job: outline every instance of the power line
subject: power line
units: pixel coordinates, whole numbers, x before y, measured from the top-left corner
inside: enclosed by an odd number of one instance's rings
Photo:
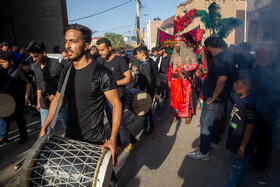
[[[116,28],[109,29],[100,31],[98,31],[95,33],[101,32],[105,32],[115,30],[124,28],[132,26],[136,27],[135,26],[135,24],[130,24],[132,25],[128,25]],[[144,24],[143,22],[142,24]]]
[[[68,21],[71,22],[76,21],[92,17],[98,15],[100,15],[101,14],[109,11],[119,7],[129,3],[134,0],[130,0],[124,3],[113,7],[98,13],[97,13],[87,16],[75,19]]]

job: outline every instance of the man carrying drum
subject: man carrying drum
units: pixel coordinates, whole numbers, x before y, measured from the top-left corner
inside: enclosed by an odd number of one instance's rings
[[[88,28],[82,25],[77,24],[67,25],[64,33],[65,37],[65,46],[69,60],[73,61],[73,66],[71,66],[70,74],[65,92],[65,94],[68,106],[68,114],[66,132],[65,137],[96,144],[103,144],[102,149],[109,148],[112,153],[112,157],[113,165],[116,165],[116,144],[120,123],[122,116],[122,105],[119,98],[117,90],[117,85],[110,71],[96,61],[88,58],[87,53],[91,40],[92,31]],[[58,89],[52,102],[51,103],[47,117],[38,137],[39,138],[46,134],[46,130],[50,124],[54,115],[62,88],[63,79],[60,79]],[[103,124],[104,114],[104,104],[106,98],[112,105],[113,111],[112,131],[110,139],[106,142],[105,129]]]
[[[123,57],[115,55],[112,51],[111,41],[106,38],[102,38],[97,41],[97,47],[99,52],[102,59],[102,60],[101,64],[108,68],[112,72],[114,79],[115,79],[118,86],[117,90],[123,107],[122,108],[124,112],[126,101],[125,85],[129,84],[132,80],[132,76],[127,63],[126,62]],[[139,144],[139,143],[136,138],[132,135],[126,127],[124,123],[122,122],[120,126],[120,130],[119,133],[121,137],[119,138],[124,139],[125,143],[129,143],[125,150],[126,151],[128,152],[135,149]],[[112,126],[112,106],[107,100],[105,103],[105,109],[110,126],[111,124]],[[121,142],[120,145],[118,146],[121,146]]]

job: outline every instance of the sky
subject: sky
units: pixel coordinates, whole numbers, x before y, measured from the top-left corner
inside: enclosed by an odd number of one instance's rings
[[[130,31],[132,36],[136,34],[136,0],[84,0],[80,1],[76,0],[66,0],[67,5],[68,19],[69,23],[76,23],[84,25],[90,28],[94,32],[93,37],[102,37],[107,32],[113,32],[124,36],[128,36]],[[141,33],[144,26],[146,29],[146,24],[148,20],[152,20],[158,16],[162,21],[174,15],[176,11],[177,7],[180,3],[185,2],[185,0],[140,0],[142,4],[142,8],[140,10],[140,21]],[[88,18],[80,20],[74,21],[70,21],[72,20],[83,17],[102,12],[113,7],[117,6],[123,4],[123,6],[118,7],[114,9],[98,15]],[[123,3],[129,2],[126,4]]]

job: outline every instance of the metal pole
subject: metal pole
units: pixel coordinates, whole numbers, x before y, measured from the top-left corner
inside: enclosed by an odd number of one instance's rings
[[[245,15],[244,20],[245,18],[244,23],[244,42],[247,42],[247,0],[245,0]]]
[[[140,18],[139,11],[140,13],[139,7],[140,9],[140,4],[139,0],[136,0],[136,17],[137,21],[136,19],[137,23],[137,27],[140,31]],[[138,33],[137,36],[137,46],[140,42],[140,39]]]

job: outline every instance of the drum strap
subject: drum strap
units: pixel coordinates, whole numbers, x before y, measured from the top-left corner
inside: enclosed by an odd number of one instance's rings
[[[60,109],[60,104],[61,106],[62,101],[65,91],[68,80],[72,67],[72,65],[71,65],[68,70],[65,77],[62,87],[60,95],[56,109],[50,125],[51,130],[52,128],[53,130],[56,123],[58,114]]]

